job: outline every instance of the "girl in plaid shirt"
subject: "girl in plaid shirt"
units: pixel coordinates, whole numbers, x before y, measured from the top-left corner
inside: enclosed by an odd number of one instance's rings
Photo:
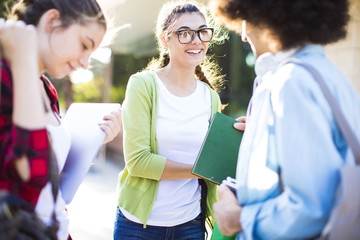
[[[66,158],[67,152],[56,151],[56,145],[60,148],[68,151],[70,146],[70,139],[62,129],[59,113],[59,108],[56,90],[47,78],[41,73],[45,72],[56,78],[61,78],[78,67],[87,68],[90,54],[99,46],[106,32],[106,22],[99,6],[95,0],[80,0],[76,1],[64,0],[20,0],[13,6],[9,20],[0,19],[0,43],[2,47],[1,70],[0,127],[0,140],[1,144],[0,157],[0,191],[5,191],[18,196],[33,205],[43,205],[38,212],[45,213],[44,217],[40,216],[46,224],[51,224],[46,220],[50,219],[48,205],[52,204],[49,199],[50,192],[44,192],[48,179],[50,152],[49,135],[52,139],[59,169],[63,168]],[[120,112],[115,112],[104,117],[104,122],[100,126],[106,133],[105,143],[111,141],[120,131],[121,116]],[[65,205],[60,192],[55,206],[60,224],[58,235],[59,239],[68,239],[67,219],[61,215],[65,212]],[[58,129],[54,135],[50,130]],[[53,138],[58,135],[62,136],[57,140]]]

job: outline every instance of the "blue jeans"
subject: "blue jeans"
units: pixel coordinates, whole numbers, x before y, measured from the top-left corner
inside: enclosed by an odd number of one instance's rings
[[[114,229],[114,240],[204,240],[204,232],[201,225],[201,216],[200,214],[194,219],[186,223],[171,227],[149,226],[148,224],[145,229],[142,224],[136,223],[129,220],[123,215],[119,207],[117,207],[117,211]]]

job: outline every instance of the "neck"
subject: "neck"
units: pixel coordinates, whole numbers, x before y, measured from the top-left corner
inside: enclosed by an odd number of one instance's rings
[[[191,94],[195,91],[196,87],[196,80],[194,76],[195,71],[195,67],[191,68],[191,67],[182,68],[176,67],[170,63],[166,67],[157,71],[157,73],[161,80],[169,91],[173,94],[177,96],[183,97],[187,96]]]
[[[182,67],[174,66],[174,64],[170,62],[163,70],[164,74],[166,75],[167,81],[172,82],[172,84],[176,85],[179,87],[187,88],[193,86],[194,86],[194,82],[195,78],[194,77],[195,71],[195,67],[188,67],[190,66]]]

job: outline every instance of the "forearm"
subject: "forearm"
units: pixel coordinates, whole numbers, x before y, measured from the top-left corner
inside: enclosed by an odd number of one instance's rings
[[[14,107],[13,114],[12,118],[15,125],[19,126],[26,129],[40,129],[45,127],[45,123],[44,104],[42,97],[41,99],[42,94],[38,70],[38,64],[31,58],[27,59],[25,55],[21,58],[16,60],[11,63],[13,77],[14,93]]]
[[[191,172],[193,165],[180,163],[167,159],[166,162],[165,167],[160,179],[163,180],[182,179],[197,178],[195,175],[191,174]]]

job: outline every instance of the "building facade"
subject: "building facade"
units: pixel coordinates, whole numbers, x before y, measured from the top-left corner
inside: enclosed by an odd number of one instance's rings
[[[350,0],[351,4],[350,11],[351,19],[348,25],[348,33],[347,38],[337,43],[330,45],[326,47],[326,53],[329,59],[335,63],[351,82],[358,93],[360,94],[360,0]]]

